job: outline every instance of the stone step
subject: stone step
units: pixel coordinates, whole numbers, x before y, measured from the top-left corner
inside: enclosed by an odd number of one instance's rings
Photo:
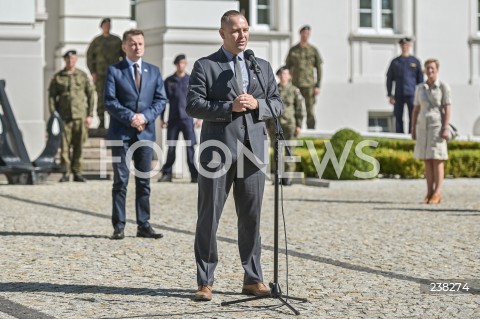
[[[90,147],[88,148],[84,148],[83,151],[83,157],[85,160],[90,159],[95,159],[99,160],[101,156],[101,150],[100,148],[92,147],[94,148]],[[106,150],[106,155],[103,156],[106,156],[107,158],[111,158],[111,150],[109,149]]]
[[[104,138],[92,137],[88,137],[84,144],[84,148],[98,148],[98,149],[103,145],[105,148],[105,140]]]

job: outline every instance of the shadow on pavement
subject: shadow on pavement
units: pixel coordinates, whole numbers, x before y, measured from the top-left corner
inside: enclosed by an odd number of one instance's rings
[[[57,237],[78,238],[101,238],[105,239],[110,237],[109,236],[99,235],[77,234],[66,234],[56,233],[34,232],[18,232],[0,231],[0,236],[29,236],[50,237]]]
[[[411,204],[411,202],[385,201],[360,200],[342,200],[320,199],[314,199],[292,198],[284,198],[284,201],[288,202],[289,201],[313,202],[326,203],[330,203],[351,204]]]
[[[94,294],[117,295],[130,295],[134,296],[138,295],[147,296],[157,296],[181,298],[188,299],[192,299],[195,291],[191,289],[142,288],[134,287],[124,287],[106,286],[92,285],[70,284],[59,284],[43,282],[0,282],[0,292],[5,292],[12,293],[19,292],[23,293],[36,292],[46,292],[72,294]],[[240,295],[240,293],[234,292],[215,291],[216,294],[233,295]]]
[[[162,317],[175,318],[175,317],[182,318],[193,316],[198,316],[206,318],[217,318],[218,314],[238,313],[253,312],[257,313],[263,310],[264,313],[267,310],[275,310],[278,308],[282,307],[282,305],[278,305],[270,306],[263,305],[261,306],[236,306],[243,309],[235,310],[218,310],[217,308],[213,310],[206,310],[195,312],[182,312],[174,313],[170,312],[160,313],[148,313],[131,316],[109,317],[98,317],[98,319],[126,319],[149,318],[158,318]],[[250,316],[245,314],[245,318],[255,318],[255,315]]]
[[[421,284],[428,284],[432,279],[416,277],[369,267],[350,263],[330,258],[318,256],[293,250],[288,250],[289,257],[295,257],[334,266],[354,271],[367,273],[404,281],[415,282]],[[53,204],[31,200],[9,195],[0,195],[2,197],[27,203],[76,212],[87,215],[110,220],[110,216],[85,210],[79,209]],[[177,228],[153,224],[152,226],[165,230],[190,236],[194,236],[194,232],[183,230]],[[237,244],[237,240],[231,238],[218,236],[217,240],[233,244]],[[418,211],[418,208],[373,208],[380,210],[395,210]],[[456,211],[459,212],[479,212],[474,210],[444,209],[443,211],[451,213]],[[262,249],[273,251],[273,246],[262,245]],[[430,209],[426,208],[423,210],[437,212],[442,211],[441,209]],[[474,290],[469,293],[479,294],[479,290]],[[285,255],[285,250],[280,248],[279,252]],[[4,284],[0,283],[0,291],[2,291]],[[128,288],[113,288],[119,291],[122,289],[130,289]],[[163,291],[160,289],[150,291],[154,292]],[[133,220],[127,220],[128,222],[135,223]],[[185,298],[189,298],[192,296],[185,296],[181,295]],[[188,290],[191,295],[194,291]],[[361,203],[373,203],[367,201]],[[61,286],[71,286],[69,285],[58,285]],[[390,202],[381,202],[385,204]],[[92,286],[83,286],[87,288]],[[102,288],[108,289],[107,286]],[[48,288],[50,286],[44,286]],[[167,293],[169,290],[165,290]]]
[[[460,213],[458,214],[448,214],[454,216],[456,215],[465,216],[480,215],[480,210],[472,209],[467,209],[445,208],[433,208],[428,207],[416,208],[394,207],[387,208],[381,207],[375,207],[374,210],[383,210],[406,211],[413,211],[417,212],[421,211],[425,212],[442,213]]]

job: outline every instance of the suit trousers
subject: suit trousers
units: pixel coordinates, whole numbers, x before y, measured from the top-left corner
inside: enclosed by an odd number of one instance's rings
[[[396,120],[396,133],[404,133],[404,126],[403,117],[404,105],[407,104],[408,110],[409,119],[408,126],[408,131],[410,134],[411,130],[411,120],[413,108],[414,98],[414,96],[396,96],[395,99],[394,111],[394,115]]]
[[[126,222],[126,198],[130,172],[130,162],[127,163],[127,151],[139,140],[131,140],[123,141],[123,146],[116,146],[112,147],[112,156],[118,160],[113,163],[114,178],[112,190],[112,224],[115,229],[124,229]],[[139,228],[145,228],[149,226],[150,214],[150,178],[143,178],[139,176],[135,176],[135,189],[136,195],[135,200],[136,220]],[[140,146],[133,152],[132,159],[134,162],[134,167],[141,172],[151,172],[153,148],[149,146]]]
[[[168,121],[167,134],[167,141],[177,141],[179,137],[179,133],[182,132],[185,141],[190,141],[191,145],[186,147],[187,153],[187,162],[192,179],[193,178],[197,178],[198,172],[194,164],[194,146],[196,143],[196,139],[192,119],[182,119],[178,120]],[[165,163],[162,168],[163,174],[168,175],[172,175],[172,167],[175,161],[176,157],[176,145],[169,145],[168,147],[167,158]]]
[[[263,281],[263,276],[260,262],[261,252],[260,221],[260,216],[265,183],[265,175],[258,167],[245,157],[243,178],[237,176],[238,171],[237,162],[233,162],[230,168],[222,176],[213,178],[201,173],[198,178],[198,218],[197,222],[194,248],[197,268],[197,285],[212,285],[214,281],[214,272],[218,262],[218,257],[216,235],[221,215],[230,190],[232,185],[237,217],[238,239],[238,244],[241,261],[244,272],[244,284],[251,284]],[[223,168],[225,164],[221,164],[217,169],[217,171]],[[206,163],[199,163],[206,169]]]

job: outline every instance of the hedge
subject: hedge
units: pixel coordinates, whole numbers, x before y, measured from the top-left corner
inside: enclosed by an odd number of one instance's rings
[[[354,151],[355,147],[360,141],[371,140],[378,143],[377,147],[365,147],[361,150],[367,155],[371,156],[379,162],[380,166],[379,174],[387,177],[398,176],[402,178],[422,178],[424,174],[424,161],[413,159],[413,152],[415,141],[378,138],[358,138],[358,134],[350,130],[341,130],[334,135],[330,141],[338,161],[348,139],[354,141],[340,178],[338,177],[330,161],[320,177],[325,179],[358,179],[352,174],[356,171],[365,172],[372,170],[373,165],[365,160],[361,160],[356,156]],[[448,143],[449,159],[445,166],[445,175],[453,177],[480,177],[480,143],[465,141],[453,141]],[[301,157],[301,162],[297,163],[297,171],[304,172],[306,177],[319,177],[313,159],[307,146],[307,142],[313,146],[320,164],[326,152],[325,139],[309,139],[303,138],[303,145],[295,150],[296,155]]]

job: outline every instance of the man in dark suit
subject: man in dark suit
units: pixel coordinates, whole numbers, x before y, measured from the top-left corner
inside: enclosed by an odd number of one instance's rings
[[[186,114],[186,105],[190,75],[186,72],[187,60],[184,54],[175,56],[174,63],[176,70],[174,74],[166,78],[165,83],[165,87],[166,95],[169,101],[168,124],[164,120],[164,111],[161,115],[161,127],[167,127],[167,135],[168,151],[166,161],[162,168],[162,176],[158,182],[172,182],[172,168],[176,158],[176,145],[181,131],[184,139],[190,143],[186,148],[186,152],[187,162],[191,177],[191,182],[196,184],[198,176],[198,172],[194,164],[194,147],[196,143],[196,139],[194,127],[201,127],[201,120],[196,118],[194,126],[193,119]]]
[[[268,154],[267,132],[264,120],[281,114],[283,108],[272,69],[268,62],[257,58],[261,73],[260,78],[250,68],[250,63],[244,59],[244,53],[249,37],[249,26],[245,17],[237,11],[232,10],[225,13],[221,19],[220,35],[223,40],[223,46],[215,53],[196,61],[190,79],[190,89],[187,98],[187,112],[190,116],[204,120],[201,135],[199,174],[198,183],[198,216],[195,240],[195,251],[198,289],[194,299],[198,301],[207,301],[212,299],[212,287],[214,279],[214,273],[218,260],[216,234],[221,214],[230,189],[232,185],[238,219],[238,239],[240,255],[244,273],[242,294],[269,295],[270,291],[263,283],[263,277],[260,263],[261,247],[260,232],[260,214],[262,203]],[[266,96],[261,88],[266,88]]]
[[[125,204],[129,174],[130,159],[134,160],[136,191],[136,201],[137,237],[160,238],[164,236],[155,232],[150,225],[150,175],[153,149],[155,138],[155,120],[165,108],[166,100],[162,76],[158,67],[143,61],[144,49],[144,36],[142,30],[130,30],[123,33],[122,48],[126,54],[126,58],[122,61],[108,67],[105,88],[105,107],[111,116],[107,139],[115,141],[112,149],[114,177],[112,192],[113,203],[112,208],[112,221],[114,229],[112,239],[123,239],[126,220]]]
[[[408,128],[409,132],[411,132],[411,122],[415,90],[417,85],[423,82],[423,73],[421,63],[416,57],[410,54],[411,44],[411,38],[403,38],[398,41],[401,48],[402,54],[391,61],[390,65],[388,69],[386,83],[389,102],[394,106],[394,114],[396,121],[396,133],[404,133],[404,120],[403,122],[404,105],[407,104],[409,117]],[[394,94],[391,93],[394,87]]]

